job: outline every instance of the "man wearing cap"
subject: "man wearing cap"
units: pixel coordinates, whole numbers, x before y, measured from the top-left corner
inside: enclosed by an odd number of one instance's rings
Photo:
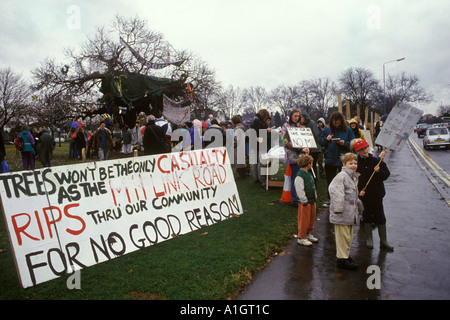
[[[353,146],[354,151],[359,154],[357,171],[360,175],[358,185],[358,189],[360,192],[360,198],[364,204],[363,219],[364,229],[366,237],[366,245],[369,249],[373,249],[372,230],[373,223],[378,227],[378,231],[380,238],[380,248],[390,251],[394,249],[387,241],[386,220],[383,205],[383,198],[385,195],[384,181],[389,177],[390,172],[385,162],[369,153],[369,145],[364,139],[356,139]],[[382,160],[384,157],[384,152],[380,154]]]

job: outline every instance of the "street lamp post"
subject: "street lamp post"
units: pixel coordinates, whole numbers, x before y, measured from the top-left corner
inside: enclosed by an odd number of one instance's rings
[[[385,65],[392,62],[398,62],[406,59],[404,57],[402,58],[390,61],[383,63],[383,77],[384,89],[383,93],[384,101],[384,114],[386,114],[386,102],[385,85]]]

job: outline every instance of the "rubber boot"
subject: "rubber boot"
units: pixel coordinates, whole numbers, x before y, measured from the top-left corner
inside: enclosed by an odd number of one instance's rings
[[[370,223],[364,223],[364,228],[366,240],[366,245],[368,249],[373,249],[373,245],[372,230],[372,224]]]
[[[380,238],[380,248],[385,249],[390,252],[394,251],[394,247],[390,245],[387,241],[387,235],[386,224],[382,224],[377,226],[378,227],[378,231]]]

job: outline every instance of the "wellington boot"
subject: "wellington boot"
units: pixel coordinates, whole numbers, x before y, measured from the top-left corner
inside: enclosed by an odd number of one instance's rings
[[[364,229],[366,240],[366,245],[368,249],[373,249],[373,245],[372,230],[372,224],[370,223],[364,223]]]
[[[390,252],[392,252],[394,251],[394,247],[389,244],[387,240],[387,235],[386,224],[380,224],[382,225],[377,225],[380,238],[380,248],[384,249]]]

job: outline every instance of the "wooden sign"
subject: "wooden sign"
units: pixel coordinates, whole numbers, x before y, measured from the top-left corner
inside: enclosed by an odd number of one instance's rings
[[[338,94],[338,112],[342,113],[342,109],[343,109],[342,107],[341,94]]]
[[[0,191],[4,214],[19,276],[22,286],[26,288],[132,252],[216,223],[243,213],[226,148],[212,148],[200,150],[86,163],[11,173],[0,175]]]
[[[347,121],[350,121],[351,117],[350,108],[350,101],[348,100],[346,100],[346,117]]]

